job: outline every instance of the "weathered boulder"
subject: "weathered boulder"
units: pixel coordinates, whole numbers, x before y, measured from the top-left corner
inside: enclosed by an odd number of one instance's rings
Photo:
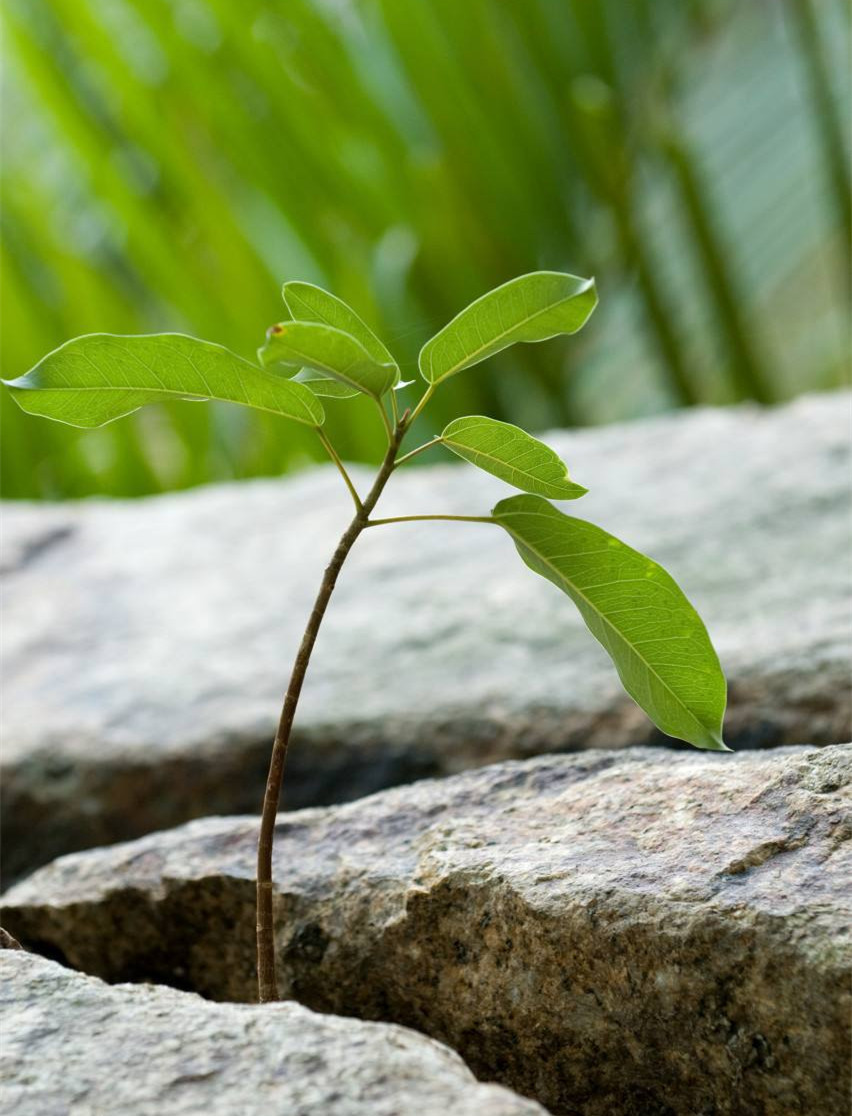
[[[275,863],[279,976],[286,992],[312,1008],[408,1024],[452,1045],[481,1078],[501,1081],[556,1111],[594,1116],[696,1115],[779,1116],[845,1113],[849,1068],[849,976],[852,960],[848,911],[851,745],[718,755],[637,748],[511,762],[377,794],[356,803],[280,816]],[[9,893],[3,921],[17,938],[108,979],[151,979],[188,987],[214,998],[249,999],[254,995],[254,818],[212,818],[125,845],[68,856],[37,872]]]
[[[350,512],[340,479],[330,466],[287,479],[218,486],[139,501],[4,506],[3,830],[6,879],[72,849],[114,842],[204,814],[258,811],[283,688],[321,570]],[[663,740],[621,690],[610,662],[559,591],[524,568],[508,538],[474,525],[427,523],[370,531],[360,539],[341,579],[316,650],[299,710],[284,799],[287,808],[349,800],[386,786],[512,757]],[[849,393],[836,393],[773,409],[698,410],[610,428],[551,434],[548,439],[592,492],[572,508],[651,554],[669,568],[705,617],[731,682],[727,737],[737,747],[845,740],[852,715],[849,664]],[[457,464],[399,471],[381,505],[383,513],[486,511],[507,488],[471,467]]]
[[[317,1014],[294,1003],[258,1006],[210,1003],[190,994],[160,987],[110,986],[28,953],[0,953],[0,1004],[3,1010],[4,1038],[0,1055],[0,1094],[5,1112],[23,1116],[51,1116],[120,1113],[124,1116],[196,1116],[200,1113],[227,1116],[398,1116],[402,1113],[514,1116],[546,1116],[542,1107],[499,1086],[479,1084],[454,1051],[405,1028]]]

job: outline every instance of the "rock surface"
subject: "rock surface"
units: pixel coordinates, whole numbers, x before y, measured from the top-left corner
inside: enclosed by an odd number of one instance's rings
[[[92,1116],[118,1112],[125,1116],[271,1116],[398,1116],[402,1114],[482,1116],[545,1116],[543,1108],[498,1086],[478,1084],[458,1056],[434,1041],[400,1027],[316,1014],[294,1003],[259,1006],[212,1004],[195,996],[160,987],[109,986],[32,954],[3,952],[0,957],[4,1038],[0,1060],[0,1094],[4,1112],[21,1116]]]
[[[852,957],[848,912],[851,745],[722,755],[641,748],[511,762],[384,792],[353,804],[280,816],[275,865],[279,976],[286,992],[312,1008],[408,1024],[454,1047],[481,1078],[499,1081],[559,1112],[596,1116],[773,1116],[845,1114],[849,1071],[849,979]],[[18,938],[108,979],[152,979],[189,987],[213,998],[246,999],[253,996],[255,819],[212,818],[116,847],[68,856],[34,874],[9,893],[3,921]]]
[[[227,485],[133,502],[90,501],[55,506],[11,504],[4,507],[3,702],[3,829],[6,879],[67,851],[132,837],[197,816],[259,810],[272,737],[289,668],[324,564],[349,514],[344,488],[331,466],[287,479]],[[611,665],[565,597],[522,565],[509,539],[474,525],[427,523],[374,530],[360,539],[339,583],[307,680],[288,765],[286,807],[347,801],[386,786],[512,757],[663,740],[621,690]],[[775,409],[698,410],[631,424],[548,436],[591,493],[572,508],[663,562],[687,591],[707,623],[731,682],[727,737],[737,748],[848,739],[852,702],[848,673],[850,641],[849,393],[834,393]],[[381,514],[487,511],[507,488],[469,465],[442,465],[401,471],[390,484]]]

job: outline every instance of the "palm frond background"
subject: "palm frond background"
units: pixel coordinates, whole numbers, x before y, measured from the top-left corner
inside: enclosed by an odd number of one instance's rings
[[[544,267],[597,275],[603,301],[588,330],[570,342],[518,348],[447,385],[431,411],[431,427],[454,414],[484,412],[540,429],[557,424],[599,423],[681,405],[752,398],[769,402],[844,381],[850,269],[848,7],[844,0],[595,0],[240,0],[8,0],[4,6],[2,209],[2,371],[19,375],[50,349],[78,333],[180,330],[221,342],[250,357],[280,312],[279,286],[286,277],[313,280],[345,297],[386,337],[410,374],[422,342],[472,298],[518,273]],[[2,493],[14,497],[133,495],[231,477],[280,472],[319,456],[310,433],[239,408],[174,405],[87,434],[29,418],[4,398],[2,408]],[[372,413],[355,402],[335,405],[333,436],[346,457],[373,458],[382,446]]]

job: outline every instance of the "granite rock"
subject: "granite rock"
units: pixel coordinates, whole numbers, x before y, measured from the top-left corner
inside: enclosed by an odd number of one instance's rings
[[[322,567],[350,513],[341,480],[330,466],[288,478],[217,486],[138,501],[89,501],[59,505],[6,504],[3,511],[3,839],[6,881],[66,851],[128,839],[199,815],[258,811],[282,691]],[[565,597],[522,565],[509,539],[475,525],[428,523],[370,531],[360,539],[344,571],[319,640],[298,714],[284,797],[286,808],[350,800],[386,786],[538,753],[663,741],[619,686],[614,670]],[[837,742],[851,735],[850,638],[849,393],[807,397],[782,408],[701,409],[623,425],[546,436],[591,493],[571,508],[649,553],[672,571],[705,618],[731,682],[727,737],[735,747]],[[439,464],[395,475],[381,504],[382,514],[441,512],[482,514],[508,489],[471,466]]]
[[[29,953],[0,954],[4,1040],[0,1057],[0,1093],[4,1111],[19,1116],[107,1116],[198,1116],[270,1116],[398,1116],[402,1113],[472,1116],[545,1116],[543,1108],[498,1086],[479,1084],[456,1054],[428,1038],[401,1027],[317,1014],[293,1002],[261,1006],[213,1004],[193,995],[161,987],[111,986]]]
[[[851,744],[718,755],[636,748],[513,761],[378,794],[352,804],[280,815],[275,856],[275,905],[281,990],[313,1009],[407,1024],[455,1048],[480,1078],[499,1081],[558,1112],[597,1116],[780,1116],[846,1113],[852,952],[848,914]],[[240,1000],[254,997],[254,862],[257,822],[250,818],[211,818],[115,847],[70,855],[35,873],[9,893],[2,921],[22,942],[110,980],[155,980],[197,990],[210,998]]]

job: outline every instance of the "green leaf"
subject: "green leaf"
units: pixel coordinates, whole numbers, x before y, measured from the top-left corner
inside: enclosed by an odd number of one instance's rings
[[[329,325],[355,338],[372,358],[383,364],[395,364],[394,358],[380,340],[346,303],[316,285],[300,281],[288,281],[282,286],[282,297],[291,320],[317,323]],[[328,398],[345,399],[354,397],[361,393],[359,389],[311,368],[300,368],[300,363],[277,360],[275,366],[288,372],[295,381],[305,384],[315,395]],[[396,380],[400,376],[397,366]]]
[[[79,427],[97,427],[126,415],[142,406],[170,398],[217,399],[275,413],[313,427],[321,426],[325,418],[322,405],[307,388],[255,365],[218,345],[181,334],[139,335],[92,334],[73,339],[47,355],[25,375],[6,383],[22,410]]]
[[[485,294],[463,310],[422,348],[418,359],[421,376],[434,385],[518,342],[536,342],[561,334],[574,334],[584,325],[598,302],[594,281],[563,273],[542,271],[520,276]]]
[[[268,342],[269,332],[267,330],[267,339],[261,347],[256,350],[256,355],[259,363],[267,369],[273,369],[275,373],[294,380],[299,372],[303,371],[300,361],[286,361],[282,359],[267,359],[266,348]]]
[[[282,361],[304,365],[378,399],[395,384],[398,374],[397,366],[376,362],[354,337],[336,328],[316,323],[290,321],[278,323],[267,332],[267,342],[259,352],[262,362],[267,365]]]
[[[440,439],[452,452],[523,491],[562,500],[579,498],[588,490],[571,481],[566,466],[554,451],[519,427],[484,416],[469,416],[456,419],[444,429]]]
[[[292,380],[303,384],[317,396],[321,397],[343,399],[353,398],[361,394],[359,390],[351,387],[340,381],[329,377],[310,368],[302,368],[296,375],[292,376]],[[289,366],[280,364],[276,366],[284,368]]]
[[[726,750],[722,737],[722,723],[726,701],[726,681],[703,623],[674,580],[659,565],[594,525],[566,515],[538,496],[513,496],[497,504],[492,513],[495,521],[509,532],[524,563],[572,597],[588,627],[613,660],[625,689],[663,732],[705,749]]]
[[[329,325],[355,338],[372,358],[380,364],[391,364],[398,368],[392,355],[381,341],[351,307],[335,296],[315,285],[301,281],[290,281],[283,284],[282,293],[287,308],[295,321],[312,322]]]

